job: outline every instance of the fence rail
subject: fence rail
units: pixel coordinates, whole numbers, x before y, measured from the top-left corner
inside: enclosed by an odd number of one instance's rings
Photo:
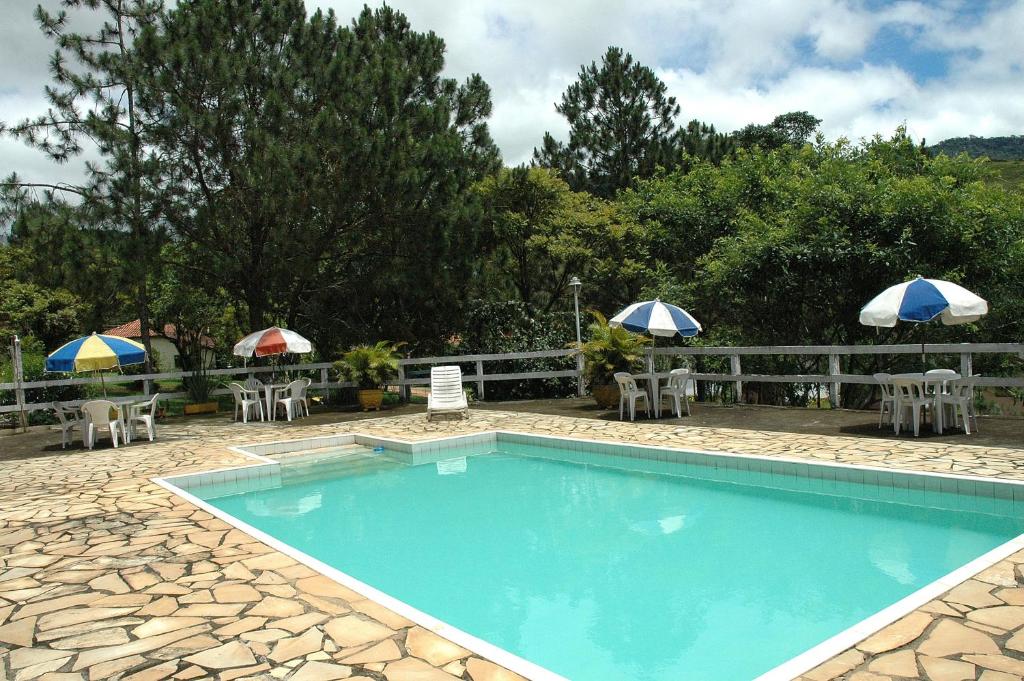
[[[958,355],[961,374],[973,374],[973,355],[990,354],[1013,354],[1024,358],[1024,343],[965,343],[958,344],[856,345],[834,346],[661,347],[648,351],[649,356],[715,357],[730,358],[729,373],[695,373],[693,378],[702,381],[734,383],[737,396],[742,397],[744,383],[828,384],[831,396],[838,397],[841,384],[874,384],[872,375],[843,373],[842,357],[870,355]],[[390,384],[399,387],[407,398],[412,386],[429,385],[429,376],[413,376],[412,368],[445,364],[472,364],[475,373],[463,373],[463,383],[476,384],[477,396],[483,400],[488,382],[567,378],[580,379],[582,366],[574,349],[541,351],[407,358],[399,360],[399,377]],[[166,372],[149,374],[67,378],[39,381],[20,381],[0,384],[0,391],[13,391],[14,403],[0,405],[0,413],[27,412],[52,408],[50,402],[26,402],[24,393],[28,390],[52,387],[143,382],[143,393],[118,397],[114,400],[134,400],[153,394],[153,381],[178,380],[192,376],[196,372]],[[752,356],[820,356],[828,359],[828,374],[771,374],[743,373],[742,358]],[[206,374],[215,377],[249,376],[284,371],[319,372],[319,379],[310,388],[324,391],[354,387],[351,383],[330,381],[331,363],[307,363],[270,367],[246,367],[207,370]],[[485,363],[520,360],[569,358],[575,356],[574,368],[513,372],[485,373]],[[985,376],[976,380],[978,386],[1024,388],[1024,376],[1002,377]],[[184,398],[185,392],[160,393],[169,398]],[[218,395],[229,394],[229,390],[218,387],[211,394]],[[15,379],[21,375],[16,366]],[[68,404],[79,404],[86,400],[79,400]]]

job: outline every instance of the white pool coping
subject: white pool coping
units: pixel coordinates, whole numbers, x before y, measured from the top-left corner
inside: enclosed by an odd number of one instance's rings
[[[380,445],[413,454],[437,452],[446,444],[470,444],[506,436],[538,439],[589,447],[663,451],[771,463],[778,463],[866,472],[907,475],[968,483],[1007,485],[1003,492],[1012,492],[1012,498],[1024,500],[1024,482],[986,477],[842,463],[781,456],[754,455],[551,435],[509,430],[492,430],[423,440],[405,440],[355,432],[234,446],[227,449],[260,462],[252,465],[227,467],[194,473],[152,478],[152,482],[290,557],[421,626],[485,658],[534,681],[569,681],[562,676],[434,617],[367,584],[305,553],[221,510],[173,483],[173,479],[218,475],[229,476],[231,472],[280,465],[277,460],[248,450],[255,448],[268,451],[276,449],[281,453],[301,451],[301,443],[329,441],[340,446],[346,444]],[[753,681],[787,681],[811,670],[914,611],[978,573],[1024,548],[1023,533],[915,591],[894,603],[760,675]]]

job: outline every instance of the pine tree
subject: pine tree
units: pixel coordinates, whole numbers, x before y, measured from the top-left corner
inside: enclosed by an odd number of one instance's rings
[[[599,66],[595,61],[581,69],[578,81],[568,88],[555,108],[570,124],[569,142],[561,144],[546,132],[541,148],[534,150],[534,164],[558,169],[574,190],[585,190],[602,197],[612,197],[620,189],[627,187],[635,176],[649,177],[658,165],[670,164],[675,156],[675,120],[681,110],[674,97],[667,96],[667,87],[651,69],[634,61],[632,56],[617,47],[609,47]]]
[[[198,280],[221,286],[246,307],[252,329],[273,321],[301,327],[304,320],[323,351],[342,338],[377,337],[409,339],[445,314],[430,311],[450,302],[434,294],[437,277],[456,276],[474,249],[460,242],[470,186],[501,163],[485,124],[491,108],[489,88],[477,75],[462,84],[440,76],[444,63],[444,43],[436,34],[414,32],[404,16],[391,8],[365,9],[348,27],[339,27],[332,12],[306,15],[301,0],[182,0],[159,29],[148,30],[140,44],[147,70],[147,107],[162,123],[153,131],[162,151],[173,161],[175,201],[167,217]]]
[[[140,31],[156,22],[162,11],[161,0],[63,0],[64,9],[53,15],[39,6],[34,13],[43,33],[57,45],[50,61],[54,84],[45,89],[50,108],[46,114],[8,127],[5,131],[35,147],[56,162],[64,163],[83,152],[83,138],[91,141],[103,159],[101,164],[87,163],[87,181],[81,185],[24,182],[13,174],[3,182],[6,200],[18,202],[27,198],[23,190],[42,189],[48,201],[65,194],[79,197],[81,210],[88,223],[122,233],[114,243],[121,246],[125,280],[131,288],[147,355],[146,370],[151,371],[150,298],[147,281],[157,263],[161,234],[160,162],[145,145],[144,136],[148,123],[138,108],[139,68],[131,47]],[[68,28],[68,10],[91,9],[104,13],[105,21],[94,33],[77,33]]]

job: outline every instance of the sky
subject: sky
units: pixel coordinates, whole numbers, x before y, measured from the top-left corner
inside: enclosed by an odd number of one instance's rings
[[[821,130],[830,139],[888,135],[903,123],[912,137],[933,143],[953,136],[1024,134],[1024,0],[646,0],[637,3],[618,0],[392,0],[389,4],[407,14],[415,30],[436,32],[447,42],[446,74],[460,80],[478,72],[491,87],[494,109],[489,125],[508,165],[527,162],[546,130],[564,140],[568,126],[553,107],[584,65],[601,58],[609,45],[618,45],[657,73],[681,106],[680,125],[696,117],[727,133],[750,123],[766,123],[782,112],[806,110],[822,119]],[[53,48],[35,26],[30,13],[37,0],[0,0],[0,120],[11,122],[46,111],[42,90],[48,79],[46,57]],[[58,168],[20,142],[4,139],[0,141],[0,176],[15,170],[24,178],[47,182],[80,180],[81,160]],[[363,8],[363,0],[306,0],[307,10],[332,9],[346,22]],[[56,0],[43,0],[44,7],[57,5]]]

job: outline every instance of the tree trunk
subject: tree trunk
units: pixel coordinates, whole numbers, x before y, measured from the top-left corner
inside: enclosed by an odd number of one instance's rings
[[[147,287],[144,278],[137,291],[136,302],[137,312],[139,316],[140,333],[141,341],[146,351],[145,368],[146,373],[154,373],[153,354],[150,330],[150,310]]]

